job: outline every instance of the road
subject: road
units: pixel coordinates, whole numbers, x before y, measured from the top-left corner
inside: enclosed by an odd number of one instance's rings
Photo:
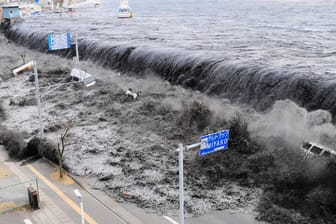
[[[47,219],[48,224],[53,224],[66,223],[73,224],[81,222],[81,210],[79,204],[79,200],[74,193],[74,189],[79,189],[82,195],[84,210],[85,223],[92,224],[146,224],[177,224],[178,217],[173,217],[161,216],[153,213],[149,213],[142,209],[128,204],[118,203],[108,196],[101,192],[90,188],[88,184],[88,179],[75,177],[75,182],[63,184],[51,176],[56,172],[56,167],[46,160],[41,159],[29,164],[22,166],[17,162],[9,161],[3,148],[0,148],[0,156],[2,164],[8,166],[13,174],[23,180],[33,179],[37,177],[39,181],[40,201],[40,209],[33,212],[13,212],[0,216],[0,223],[18,223],[28,218],[34,224],[45,224]],[[185,218],[185,224],[201,224],[205,223],[210,224],[258,224],[250,214],[232,214],[225,212],[216,212],[212,214],[194,218]],[[4,179],[0,178],[0,185],[8,186],[8,181]]]

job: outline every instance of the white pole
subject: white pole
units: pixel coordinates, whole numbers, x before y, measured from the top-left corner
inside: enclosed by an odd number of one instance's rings
[[[200,146],[202,144],[200,143],[195,143],[191,145],[187,145],[186,148],[187,150],[195,148]]]
[[[184,187],[183,170],[183,151],[184,147],[183,144],[179,143],[177,151],[179,152],[179,224],[184,224]],[[194,143],[196,144],[188,145],[187,144],[186,149],[190,149],[198,147],[202,144],[200,143]]]
[[[77,33],[75,33],[75,42],[76,56],[76,61],[78,67],[79,64],[79,57],[78,46]]]
[[[44,137],[43,127],[43,123],[41,113],[41,106],[39,90],[39,84],[38,79],[37,66],[35,61],[33,61],[34,67],[34,75],[35,91],[37,106],[39,119],[40,129],[40,139],[43,139]]]
[[[55,9],[53,8],[55,7],[54,4],[54,0],[51,0],[52,10],[53,13]]]
[[[83,205],[82,198],[80,198],[80,202],[81,212],[81,216],[82,224],[85,224],[84,217]]]
[[[80,199],[81,216],[81,218],[82,224],[85,224],[84,219],[84,214],[83,205],[82,196],[79,190],[77,189],[75,189],[74,192],[76,196]]]
[[[179,154],[179,224],[184,224],[184,193],[183,170],[183,146],[180,142],[178,150]]]

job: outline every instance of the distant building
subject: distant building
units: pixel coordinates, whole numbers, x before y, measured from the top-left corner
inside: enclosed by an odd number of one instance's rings
[[[2,5],[1,8],[1,23],[3,23],[7,21],[11,23],[9,24],[13,24],[17,19],[21,18],[21,13],[20,9],[18,5]]]
[[[2,16],[4,19],[19,18],[21,17],[20,9],[18,5],[12,5],[6,6],[8,5],[3,5],[2,8]]]

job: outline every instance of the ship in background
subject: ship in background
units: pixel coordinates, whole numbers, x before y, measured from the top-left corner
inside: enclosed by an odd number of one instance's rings
[[[118,10],[118,18],[129,18],[133,17],[133,14],[129,6],[128,0],[121,0],[120,3]]]

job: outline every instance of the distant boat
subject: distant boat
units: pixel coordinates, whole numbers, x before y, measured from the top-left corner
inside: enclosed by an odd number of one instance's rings
[[[118,9],[118,18],[129,18],[133,17],[133,14],[129,6],[128,1],[129,0],[121,0],[120,3],[120,5]]]

